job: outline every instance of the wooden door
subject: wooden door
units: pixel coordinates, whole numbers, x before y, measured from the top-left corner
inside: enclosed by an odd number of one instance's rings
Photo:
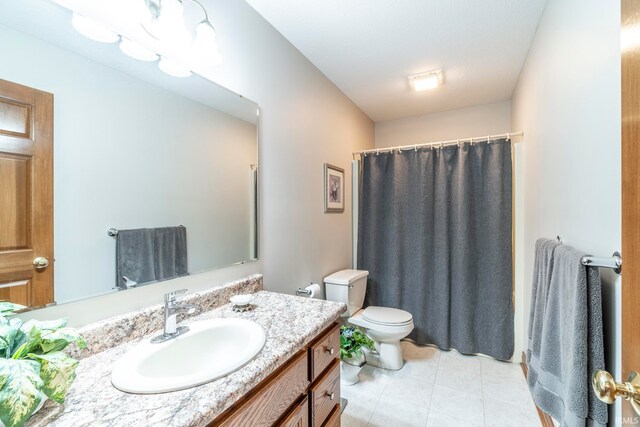
[[[622,139],[622,253],[624,258],[622,281],[622,380],[626,380],[631,371],[640,371],[640,39],[624,41],[622,53]],[[640,24],[640,0],[621,0],[621,18],[623,37],[630,34],[637,36],[637,29]],[[630,421],[638,418],[629,403],[623,401],[623,421]]]
[[[31,307],[40,307],[53,302],[53,95],[0,79],[0,300],[6,300]],[[33,262],[39,257],[41,264],[37,267]]]

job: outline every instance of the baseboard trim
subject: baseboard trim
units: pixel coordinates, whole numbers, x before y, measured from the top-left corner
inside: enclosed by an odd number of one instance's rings
[[[551,417],[543,411],[534,403],[540,419],[542,427],[554,427],[553,421]],[[522,352],[521,365],[522,370],[526,379],[527,375],[527,371],[526,356],[524,352]]]

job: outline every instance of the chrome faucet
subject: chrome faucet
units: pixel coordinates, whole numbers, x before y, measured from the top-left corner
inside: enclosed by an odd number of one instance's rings
[[[164,329],[163,333],[151,339],[151,343],[160,343],[174,338],[190,330],[187,326],[183,326],[177,327],[177,314],[183,312],[190,314],[194,313],[197,307],[193,304],[179,303],[178,304],[177,297],[186,293],[188,289],[183,289],[171,292],[164,295]]]

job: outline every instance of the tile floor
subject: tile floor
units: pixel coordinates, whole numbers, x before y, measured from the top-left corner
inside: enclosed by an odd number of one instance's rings
[[[366,365],[360,373],[360,382],[351,386],[342,386],[341,393],[349,402],[341,417],[342,427],[356,427],[369,426],[392,427],[412,426],[421,427],[477,426],[482,427],[524,427],[541,425],[529,392],[520,365],[500,362],[484,357],[464,356],[454,351],[445,352],[429,346],[418,346],[411,342],[402,342],[405,365],[401,371],[388,371]]]

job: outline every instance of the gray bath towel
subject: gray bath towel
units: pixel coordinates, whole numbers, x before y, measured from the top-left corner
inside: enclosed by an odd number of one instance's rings
[[[171,227],[155,228],[155,235],[156,267],[156,280],[162,280],[185,275],[188,273],[187,264],[187,245],[186,228],[183,226]]]
[[[547,304],[547,300],[553,267],[553,260],[554,250],[560,245],[556,240],[544,239],[537,239],[535,248],[534,271],[534,278],[532,283],[531,304],[528,328],[528,345],[526,357],[527,362],[530,362],[532,358],[532,353],[539,355],[542,336],[542,328]],[[536,383],[537,379],[537,372],[529,368],[527,376],[527,380],[530,386]]]
[[[120,289],[128,289],[122,276],[125,276],[139,284],[156,280],[155,241],[155,233],[153,229],[134,229],[132,230],[120,230],[116,237],[116,287]]]
[[[187,244],[186,229],[183,225],[175,227],[169,227],[146,229],[122,230],[118,231],[116,246],[116,286],[120,289],[127,289],[124,276],[138,285],[168,279],[188,274],[187,261]]]
[[[552,264],[546,266],[551,272],[545,308],[534,302],[535,308],[544,312],[535,314],[530,347],[529,372],[533,372],[528,381],[534,400],[540,408],[558,420],[562,426],[605,426],[608,418],[608,406],[597,399],[590,389],[590,377],[596,369],[604,369],[604,357],[602,319],[601,286],[598,268],[582,266],[581,259],[584,254],[568,246],[561,245],[554,248]],[[537,264],[534,283],[546,275]],[[541,331],[536,329],[536,316],[543,316]],[[535,346],[539,340],[539,349]]]

